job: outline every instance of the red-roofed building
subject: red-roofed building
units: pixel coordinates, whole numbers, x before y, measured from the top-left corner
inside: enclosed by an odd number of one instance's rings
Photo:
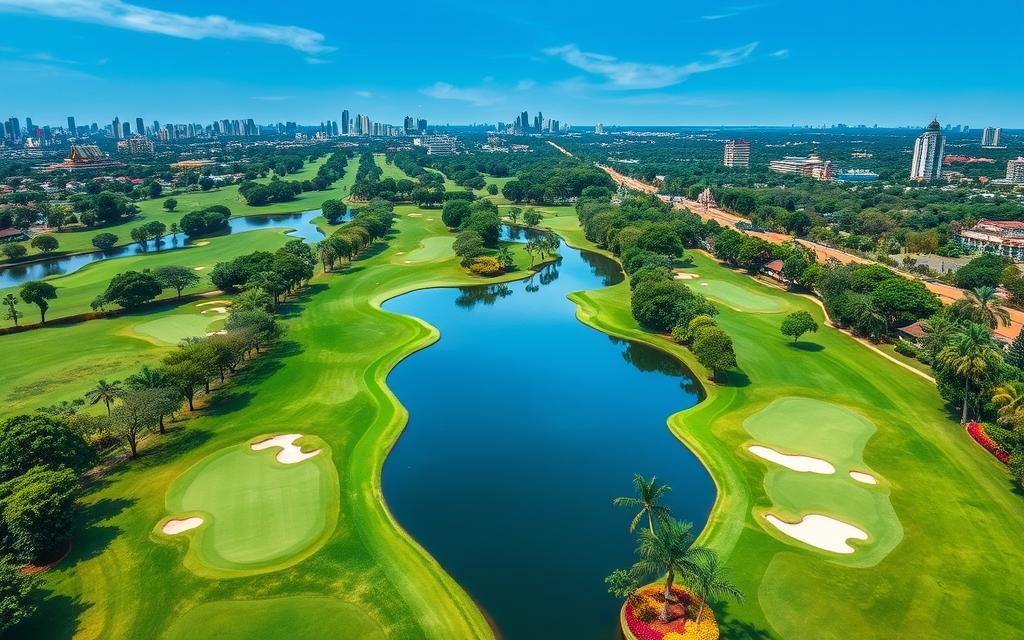
[[[0,243],[15,242],[29,239],[28,237],[24,232],[17,228],[13,227],[0,229]]]
[[[768,276],[781,282],[787,282],[782,273],[784,264],[782,260],[777,259],[769,262],[763,267],[763,273]]]
[[[958,237],[961,246],[971,251],[991,252],[1011,259],[1017,262],[1024,262],[1024,221],[1001,221],[982,219],[972,227],[959,232]]]

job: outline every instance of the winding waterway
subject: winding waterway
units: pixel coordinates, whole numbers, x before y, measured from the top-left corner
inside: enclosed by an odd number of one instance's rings
[[[632,494],[632,474],[654,475],[675,489],[666,502],[676,516],[703,527],[715,497],[714,483],[698,459],[667,430],[666,418],[700,400],[692,375],[674,359],[650,347],[614,339],[579,322],[567,293],[607,286],[623,279],[618,265],[607,257],[562,246],[560,263],[547,266],[527,280],[500,285],[415,291],[386,302],[385,310],[419,317],[441,330],[441,340],[398,364],[387,382],[410,413],[409,423],[382,470],[384,496],[397,521],[438,560],[492,619],[504,639],[560,638],[617,639],[618,601],[606,592],[605,575],[632,564],[634,541],[627,528],[634,512],[612,506],[613,497]]]
[[[159,246],[154,239],[144,244],[134,243],[116,247],[108,251],[97,251],[57,257],[28,263],[11,265],[0,269],[0,289],[55,275],[64,275],[74,272],[91,263],[115,258],[184,248],[192,244],[184,233],[179,233],[165,236]],[[228,228],[222,235],[234,234],[261,229],[293,229],[287,234],[312,243],[324,235],[312,221],[321,214],[320,209],[292,214],[265,214],[234,217],[228,220]]]

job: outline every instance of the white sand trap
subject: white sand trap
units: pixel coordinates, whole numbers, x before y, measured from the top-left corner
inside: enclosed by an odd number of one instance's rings
[[[674,278],[680,280],[685,280],[696,279],[700,277],[700,276],[696,274],[683,272],[679,272],[674,274]]]
[[[396,255],[403,255],[407,252],[403,251],[398,251],[400,252],[396,252]]]
[[[423,215],[420,213],[410,213],[409,212],[408,217],[420,217]]]
[[[200,307],[212,305],[216,305],[214,304],[221,305],[230,304],[230,300],[215,300],[199,303],[195,306]]]
[[[193,268],[194,271],[200,271],[205,269],[207,267],[202,266],[198,266]]]
[[[195,246],[205,246],[210,244],[210,242],[206,240],[202,240],[204,241],[198,241],[192,244]]]
[[[211,332],[207,332],[206,334],[207,336],[218,335],[225,335],[228,333],[227,330],[218,330],[220,331]]]
[[[708,286],[708,283],[705,283],[703,282],[699,284],[702,286]]]
[[[227,313],[227,308],[223,306],[219,306],[217,307],[213,307],[209,309],[205,309],[200,312],[203,314],[210,313],[210,312],[214,313],[225,314]]]
[[[406,261],[402,261],[406,264],[410,264],[414,261],[408,260],[404,260]]]
[[[867,540],[868,536],[866,532],[854,526],[820,514],[809,514],[805,516],[797,523],[788,523],[771,514],[765,514],[766,520],[783,533],[800,541],[823,550],[844,554],[851,554],[856,550],[846,543],[848,539]]]
[[[869,474],[863,472],[855,471],[850,471],[849,474],[851,478],[861,483],[866,484],[873,485],[877,485],[878,483],[877,479],[873,476]]]
[[[300,448],[292,443],[303,435],[301,434],[285,434],[272,437],[268,439],[252,444],[251,447],[254,450],[261,450],[273,447],[280,447],[281,451],[276,456],[277,461],[286,464],[292,464],[304,461],[319,454],[321,450],[317,449],[309,452],[302,452]]]
[[[434,221],[434,218],[427,218],[424,220],[429,221]]]
[[[167,521],[161,529],[164,534],[170,535],[174,535],[199,527],[203,522],[202,517],[191,517],[183,519],[172,519]]]
[[[761,445],[754,445],[747,448],[750,452],[759,457],[799,472],[808,472],[829,475],[836,473],[832,464],[824,460],[806,456],[785,454]]]

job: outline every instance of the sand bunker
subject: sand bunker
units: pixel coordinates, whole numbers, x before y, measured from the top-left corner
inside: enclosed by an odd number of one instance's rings
[[[434,221],[434,218],[427,218],[424,220],[429,221]]]
[[[863,472],[855,471],[850,471],[849,474],[851,478],[855,480],[864,484],[877,485],[878,483],[877,479],[873,476],[869,474]]]
[[[205,309],[200,313],[205,314],[210,312],[222,314],[227,314],[227,308],[223,306],[213,307],[209,309]]]
[[[835,467],[827,461],[807,456],[783,454],[773,449],[759,445],[754,445],[747,448],[750,452],[757,456],[796,471],[830,475],[835,473]]]
[[[208,332],[206,334],[207,336],[220,335],[225,335],[228,333],[227,330],[218,330],[220,331]]]
[[[204,241],[198,241],[192,244],[195,246],[205,246],[210,244],[210,242],[206,240],[202,240]]]
[[[709,286],[709,284],[707,283],[703,283],[703,282],[699,284],[702,286]]]
[[[407,217],[420,217],[423,215],[420,213],[411,213],[407,215],[409,216]]]
[[[196,271],[200,271],[206,268],[207,267],[201,266],[196,266],[198,267],[193,267],[193,270]]]
[[[691,273],[684,272],[674,273],[674,278],[680,280],[685,280],[696,279],[700,277],[699,275]]]
[[[199,527],[203,522],[202,517],[190,517],[183,519],[172,519],[167,521],[163,526],[161,530],[164,534],[170,535],[174,535]]]
[[[851,554],[856,550],[847,543],[847,539],[867,540],[868,536],[866,532],[854,526],[820,514],[809,514],[805,516],[797,523],[788,523],[771,514],[765,514],[766,520],[783,533],[800,541],[823,550],[844,554]]]
[[[212,305],[221,305],[230,304],[230,300],[215,300],[199,303],[195,306],[200,307]]]
[[[252,444],[251,447],[254,450],[261,450],[273,447],[280,447],[281,449],[276,456],[277,461],[286,464],[294,464],[316,456],[320,453],[319,449],[308,452],[304,452],[297,446],[293,444],[295,440],[302,437],[302,434],[283,434]]]

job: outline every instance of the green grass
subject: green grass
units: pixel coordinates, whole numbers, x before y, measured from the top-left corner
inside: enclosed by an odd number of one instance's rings
[[[330,459],[330,449],[317,438],[305,437],[294,443],[309,451],[320,448],[320,454],[297,463],[285,464],[276,461],[279,446],[254,451],[248,441],[228,447],[201,460],[176,479],[166,493],[166,507],[170,518],[200,515],[204,521],[199,528],[171,536],[156,533],[164,538],[186,538],[191,541],[186,565],[201,575],[224,576],[271,571],[295,564],[316,550],[334,527],[338,513],[338,482],[336,470]],[[301,425],[284,425],[288,428],[301,428]]]
[[[46,319],[89,312],[92,300],[105,291],[112,277],[125,271],[152,269],[167,265],[178,265],[192,268],[203,267],[196,272],[201,276],[200,284],[186,289],[183,293],[194,293],[217,289],[209,280],[209,272],[216,263],[255,251],[274,251],[293,238],[286,235],[282,229],[272,230],[257,230],[208,238],[200,241],[202,245],[175,249],[167,248],[142,254],[109,259],[90,264],[70,274],[49,277],[44,279],[57,287],[57,299],[51,300]],[[20,308],[30,322],[38,322],[38,311],[36,307],[21,303]],[[20,285],[0,290],[0,296],[10,293],[17,295]],[[175,298],[176,292],[172,289],[166,289],[159,299]]]
[[[783,300],[754,291],[733,283],[707,278],[684,281],[689,287],[715,301],[731,307],[739,311],[758,313],[778,313],[786,310],[788,306]]]
[[[210,602],[190,610],[173,624],[166,634],[166,638],[188,638],[192,640],[242,640],[279,635],[283,637],[312,638],[327,635],[336,640],[383,640],[386,636],[384,629],[357,607],[335,598],[300,596],[261,600]],[[230,626],[223,623],[227,620],[231,621]]]
[[[174,313],[135,325],[133,329],[135,333],[151,338],[162,344],[175,345],[188,337],[203,336],[215,330],[213,325],[223,318],[223,314],[210,312],[204,313],[193,305],[188,305],[194,307],[191,313],[187,311],[188,306],[180,313]]]

